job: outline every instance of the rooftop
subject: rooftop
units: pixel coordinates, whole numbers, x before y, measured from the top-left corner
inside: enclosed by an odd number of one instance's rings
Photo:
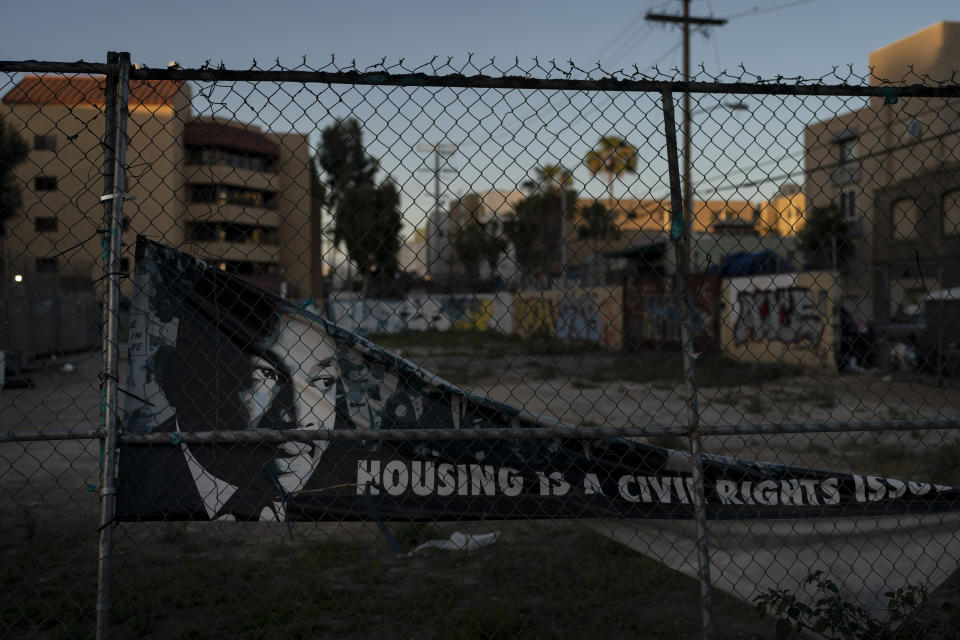
[[[45,75],[27,75],[3,96],[2,102],[8,104],[54,104],[68,106],[83,104],[104,105],[105,76],[75,75]],[[182,81],[160,80],[133,80],[130,84],[129,104],[139,106],[173,106],[173,98],[183,85]]]

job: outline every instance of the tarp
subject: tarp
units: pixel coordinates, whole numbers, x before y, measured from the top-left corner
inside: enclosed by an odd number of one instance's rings
[[[169,433],[169,444],[125,444],[121,447],[118,520],[288,519],[293,520],[450,520],[560,518],[692,518],[692,467],[690,453],[617,438],[377,441],[373,440],[186,444],[182,435],[197,431],[438,429],[555,426],[558,422],[466,391],[307,310],[308,305],[283,300],[198,259],[140,237],[137,246],[123,433]],[[960,509],[960,490],[933,484],[802,468],[709,455],[703,458],[709,519],[814,518],[936,513]]]
[[[789,272],[792,268],[789,262],[772,250],[767,250],[755,253],[740,252],[727,255],[722,258],[720,264],[709,268],[708,273],[716,274],[724,278],[774,274]]]

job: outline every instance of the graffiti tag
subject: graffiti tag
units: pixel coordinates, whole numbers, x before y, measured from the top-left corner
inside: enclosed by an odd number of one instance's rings
[[[814,296],[810,289],[803,287],[790,287],[739,293],[736,303],[734,337],[735,341],[740,344],[750,341],[771,341],[776,340],[788,343],[806,343],[813,346],[819,343],[824,329],[824,322],[815,312]]]

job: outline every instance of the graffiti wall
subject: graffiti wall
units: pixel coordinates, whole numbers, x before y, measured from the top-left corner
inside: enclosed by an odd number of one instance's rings
[[[841,296],[835,274],[831,272],[806,272],[802,273],[726,279],[724,287],[721,329],[721,340],[726,351],[732,356],[745,361],[771,362],[812,366],[835,367],[834,346],[836,307]]]
[[[631,349],[646,348],[658,348],[679,349],[681,341],[680,326],[683,319],[683,304],[678,292],[676,276],[648,276],[628,279],[624,300],[626,329],[625,334],[626,346]],[[717,312],[721,288],[720,277],[709,275],[691,276],[691,294],[693,301],[694,348],[699,352],[717,348],[719,344]]]
[[[403,299],[392,300],[380,299],[365,299],[353,294],[334,294],[327,300],[327,316],[344,329],[364,334],[393,333],[434,330],[438,331],[474,329],[513,333],[512,293],[496,294],[444,295],[440,294],[413,296]]]
[[[551,290],[545,291],[524,291],[516,294],[513,309],[514,326],[517,333],[523,336],[541,335],[564,340],[595,343],[611,349],[620,349],[623,345],[624,328],[622,298],[623,287],[597,287],[588,289]]]

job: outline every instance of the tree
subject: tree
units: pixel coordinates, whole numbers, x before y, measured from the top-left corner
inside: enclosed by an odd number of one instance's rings
[[[850,238],[851,227],[837,207],[832,205],[825,207],[814,207],[806,213],[804,226],[798,233],[798,248],[804,253],[808,266],[819,269],[843,268],[855,257],[855,247]]]
[[[476,219],[472,219],[456,231],[453,240],[453,249],[464,266],[468,280],[479,280],[479,266],[486,261],[491,274],[496,272],[500,256],[506,251],[506,241],[501,233],[501,224],[495,219],[486,222],[482,222]]]
[[[517,262],[525,278],[543,279],[560,271],[561,237],[564,226],[564,216],[569,217],[569,208],[566,204],[576,202],[577,193],[568,188],[572,183],[570,172],[560,166],[547,164],[535,170],[533,179],[524,182],[522,186],[528,193],[528,197],[516,203],[513,217],[504,224],[504,230],[515,249]]]
[[[5,235],[7,222],[18,214],[22,203],[20,187],[14,174],[15,167],[27,159],[29,148],[13,127],[9,126],[0,119],[0,236]]]
[[[606,245],[607,240],[619,237],[621,232],[610,210],[601,202],[597,201],[581,208],[580,215],[581,221],[577,228],[578,236],[582,239],[590,240],[595,263],[600,253],[600,247]],[[597,276],[597,280],[602,284],[603,279],[601,270],[601,274]],[[600,268],[599,264],[594,268]]]
[[[546,164],[534,170],[534,178],[524,182],[522,186],[530,193],[534,193],[539,192],[543,193],[556,192],[562,188],[569,189],[573,184],[573,178],[571,173],[562,166],[554,164]]]
[[[614,199],[613,184],[615,179],[626,173],[635,173],[637,162],[637,150],[623,139],[617,136],[604,136],[594,148],[587,153],[584,163],[595,177],[603,173],[607,179],[607,192],[610,199]]]
[[[316,162],[325,174],[327,186],[322,196],[331,211],[334,223],[334,244],[343,243],[351,260],[357,265],[363,275],[365,292],[371,280],[378,283],[392,279],[397,270],[397,255],[401,242],[402,216],[399,210],[399,193],[394,183],[388,178],[377,184],[376,177],[379,167],[378,161],[367,154],[364,147],[362,130],[355,118],[337,122],[323,130]],[[315,188],[312,193],[319,194],[320,190]]]
[[[363,276],[365,293],[371,281],[381,284],[392,279],[398,268],[397,255],[401,243],[402,217],[399,211],[399,192],[391,181],[387,180],[380,184],[364,184],[353,187],[343,195],[338,206],[338,220],[336,227],[352,260],[356,263]]]

